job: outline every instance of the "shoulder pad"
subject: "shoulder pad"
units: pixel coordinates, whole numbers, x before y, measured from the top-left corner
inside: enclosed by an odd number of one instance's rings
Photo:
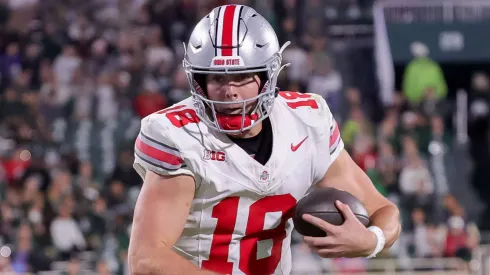
[[[306,124],[315,127],[323,127],[329,124],[333,117],[327,104],[323,97],[317,94],[282,91],[284,92],[279,92],[278,101],[282,104],[286,105],[291,112]]]

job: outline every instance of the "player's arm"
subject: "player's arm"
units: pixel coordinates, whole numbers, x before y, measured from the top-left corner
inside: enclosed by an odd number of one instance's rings
[[[202,270],[173,251],[173,247],[183,231],[190,209],[196,188],[193,171],[175,143],[169,135],[172,129],[167,126],[160,115],[155,114],[147,117],[142,120],[141,130],[135,144],[135,157],[134,168],[144,180],[143,185],[136,204],[131,234],[129,250],[129,263],[131,274],[140,275],[186,274],[207,275],[214,273]]]
[[[195,189],[194,179],[189,175],[167,176],[162,176],[148,170],[145,176],[144,183],[136,204],[129,248],[129,264],[132,275],[194,274],[198,275],[217,274],[212,272],[201,270],[192,263],[181,257],[171,249],[181,234],[188,216]]]
[[[336,227],[310,215],[306,215],[305,220],[323,229],[328,233],[328,237],[321,238],[305,237],[305,241],[322,257],[352,257],[371,256],[392,246],[400,234],[401,228],[399,217],[399,212],[396,206],[378,192],[369,178],[356,164],[345,150],[338,125],[323,98],[317,100],[325,118],[322,139],[318,142],[315,166],[315,175],[314,182],[317,187],[331,187],[349,192],[360,200],[364,205],[369,214],[372,227],[368,230],[359,222],[347,205],[336,203],[345,218],[344,225]],[[325,164],[330,162],[330,166]]]
[[[400,217],[398,208],[390,201],[377,191],[370,179],[362,169],[356,164],[345,150],[342,150],[327,171],[324,177],[317,185],[319,187],[331,187],[349,192],[360,200],[364,205],[370,217],[371,224],[380,228],[384,232],[385,241],[384,250],[390,248],[398,238],[401,231]],[[371,248],[368,255],[374,250],[376,243],[376,239],[371,239]]]

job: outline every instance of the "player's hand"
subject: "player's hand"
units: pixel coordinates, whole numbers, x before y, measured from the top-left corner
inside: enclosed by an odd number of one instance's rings
[[[310,249],[323,258],[336,258],[345,257],[349,258],[362,257],[367,257],[374,251],[377,242],[376,235],[368,230],[355,216],[349,206],[338,201],[336,201],[336,206],[344,217],[344,223],[339,226],[333,225],[319,218],[306,214],[302,216],[304,220],[322,229],[327,233],[327,237],[315,237],[305,236],[304,241],[310,248]]]

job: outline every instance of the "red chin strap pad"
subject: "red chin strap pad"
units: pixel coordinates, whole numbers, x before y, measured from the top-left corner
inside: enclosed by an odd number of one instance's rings
[[[218,125],[224,130],[232,130],[234,131],[242,129],[242,115],[230,115],[216,114]],[[243,128],[248,127],[253,123],[258,120],[259,116],[255,112],[254,114],[246,115],[244,118]]]

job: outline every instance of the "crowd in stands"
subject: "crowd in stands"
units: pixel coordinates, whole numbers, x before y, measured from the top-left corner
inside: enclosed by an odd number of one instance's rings
[[[0,139],[0,271],[32,272],[57,268],[64,269],[69,274],[76,274],[80,270],[96,270],[101,274],[128,274],[127,256],[133,209],[142,181],[132,167],[133,158],[132,147],[139,130],[139,119],[189,96],[188,82],[181,65],[183,54],[182,46],[194,24],[212,8],[228,1],[169,0],[143,1],[121,0],[59,1],[16,0],[0,2]],[[284,60],[293,63],[278,80],[280,89],[322,94],[342,124],[342,137],[347,149],[360,167],[365,170],[380,192],[398,204],[402,210],[404,234],[386,257],[459,257],[469,259],[470,252],[479,242],[479,230],[466,217],[465,210],[444,185],[444,159],[453,144],[454,135],[446,125],[451,115],[445,100],[445,92],[433,87],[407,85],[411,91],[419,89],[422,95],[414,98],[399,92],[393,105],[387,108],[383,120],[377,124],[369,117],[373,107],[364,103],[362,87],[353,87],[343,81],[341,73],[336,69],[335,56],[323,31],[323,2],[316,0],[249,1],[243,0],[230,2],[252,5],[273,24],[282,41],[291,40],[293,44],[284,52]],[[295,263],[308,264],[314,258],[296,238]],[[332,260],[333,268],[341,269],[362,268],[365,260]],[[369,9],[368,1],[348,1],[347,11]],[[482,74],[476,88],[489,91],[488,77]]]

